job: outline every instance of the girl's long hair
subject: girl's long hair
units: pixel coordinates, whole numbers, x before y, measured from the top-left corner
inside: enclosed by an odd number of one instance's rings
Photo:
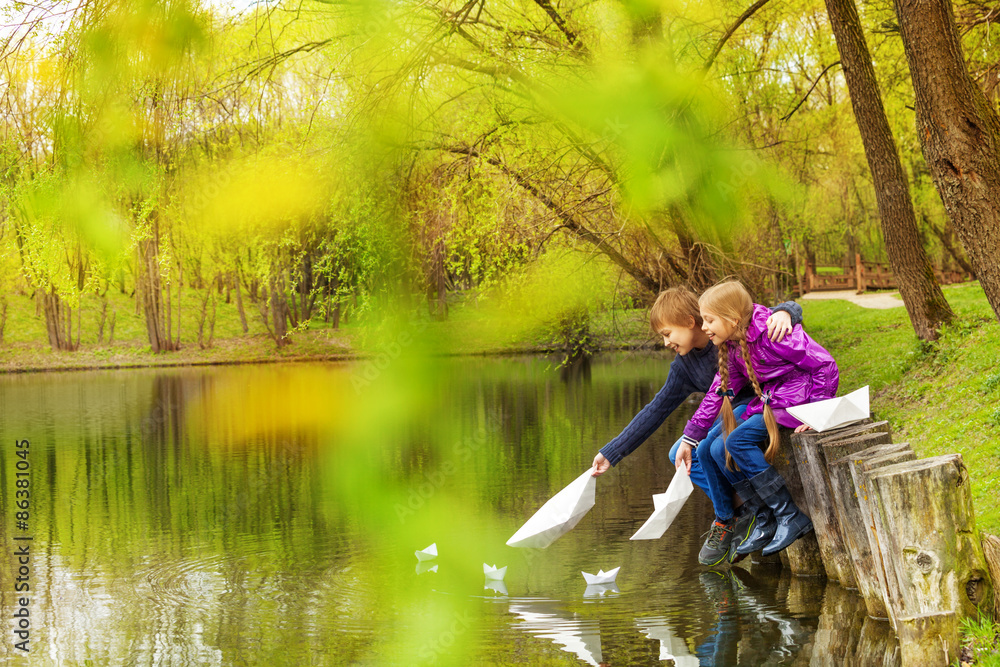
[[[770,400],[765,399],[753,366],[746,335],[753,311],[753,300],[742,284],[736,281],[727,281],[718,284],[705,291],[699,299],[699,306],[703,312],[709,312],[723,319],[736,323],[736,329],[732,338],[738,342],[750,381],[756,394],[764,404],[763,415],[769,436],[769,443],[765,453],[765,459],[771,464],[780,446],[780,436],[777,423],[770,405]],[[720,344],[718,348],[718,360],[722,397],[722,416],[724,439],[737,427],[731,400],[727,393],[729,389],[729,371],[728,344]],[[727,448],[726,451],[727,467],[731,470],[737,469]]]

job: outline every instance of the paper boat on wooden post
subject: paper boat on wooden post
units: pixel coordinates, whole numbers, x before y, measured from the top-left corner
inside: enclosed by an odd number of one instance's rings
[[[438,554],[436,543],[433,543],[425,549],[414,552],[418,560],[419,561],[427,561],[436,558]]]
[[[620,566],[606,572],[600,569],[598,575],[582,572],[582,574],[588,586],[594,585],[614,583],[618,572],[620,570]]]
[[[654,512],[638,531],[629,539],[633,540],[658,539],[664,534],[676,517],[694,489],[689,476],[683,469],[676,471],[665,493],[653,495]]]
[[[581,475],[549,500],[505,543],[509,546],[517,547],[544,548],[573,528],[595,504],[596,478],[591,475],[593,470],[589,469]]]
[[[494,580],[501,581],[504,579],[507,568],[507,565],[500,569],[495,566],[490,566],[485,563],[483,565],[484,574],[488,580]]]
[[[787,408],[787,412],[818,432],[822,432],[850,424],[870,417],[869,404],[869,387],[865,386],[845,396]]]

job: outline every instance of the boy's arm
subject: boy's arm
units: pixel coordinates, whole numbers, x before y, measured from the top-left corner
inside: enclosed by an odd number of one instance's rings
[[[790,301],[778,305],[770,309],[771,313],[766,322],[768,338],[773,342],[779,342],[798,325],[802,324],[802,308],[796,302]]]
[[[781,311],[788,313],[790,317],[792,326],[803,324],[803,311],[800,305],[793,301],[787,301],[769,309],[774,313]]]
[[[679,359],[675,358],[671,364],[666,382],[651,401],[637,414],[621,433],[603,447],[599,452],[613,465],[617,465],[622,459],[640,446],[689,395],[697,390],[690,381]]]

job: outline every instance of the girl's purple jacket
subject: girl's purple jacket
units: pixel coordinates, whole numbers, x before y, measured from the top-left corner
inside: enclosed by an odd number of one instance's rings
[[[785,408],[835,397],[839,382],[839,370],[832,356],[804,332],[799,324],[779,343],[772,342],[766,335],[766,322],[772,311],[766,307],[755,304],[746,336],[754,369],[762,390],[765,394],[772,392],[771,406],[778,424],[791,428],[797,427],[801,422],[786,412]],[[704,439],[720,412],[722,399],[716,392],[722,384],[718,372],[701,404],[684,429],[684,434],[698,442]],[[736,393],[750,383],[738,342],[726,342],[729,361],[729,388]],[[763,412],[763,401],[756,396],[748,405],[743,419]]]

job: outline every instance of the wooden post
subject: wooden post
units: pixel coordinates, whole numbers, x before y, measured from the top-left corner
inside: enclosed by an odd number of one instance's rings
[[[958,656],[959,643],[958,624],[955,611],[948,611],[899,618],[897,633],[901,650],[901,667],[946,667],[954,662]]]
[[[845,664],[863,666],[898,666],[900,661],[900,648],[895,634],[890,624],[884,620],[873,619],[869,616],[864,619],[856,652],[853,659]]]
[[[813,639],[812,664],[821,665],[852,665],[851,658],[856,651],[864,618],[863,606],[858,604],[858,599],[854,594],[834,583],[829,583],[825,592],[822,609]]]
[[[817,540],[815,525],[814,530],[795,541],[781,552],[782,563],[786,565],[793,575],[806,576],[820,576],[825,574],[824,563]],[[787,429],[781,429],[781,444],[772,464],[785,480],[786,486],[793,500],[800,509],[811,516],[797,460],[793,453],[792,432]]]
[[[867,491],[863,480],[860,490],[855,482],[855,471],[861,465],[872,460],[879,461],[869,469],[916,458],[908,444],[881,444],[846,456],[830,464],[831,483],[839,515],[840,522],[859,591],[864,600],[868,615],[875,618],[887,620],[889,616],[885,600],[885,587],[880,582],[877,571],[881,565],[876,566],[869,537],[867,503],[863,496]]]
[[[864,273],[864,267],[860,253],[856,253],[855,260],[856,258],[855,271],[856,294],[860,294],[864,293],[866,289]]]
[[[1000,585],[1000,538],[990,534],[982,533],[982,539],[983,549],[987,564],[994,586]],[[1000,594],[994,593],[994,620],[1000,620]]]
[[[807,431],[802,433],[791,435],[791,448],[803,486],[804,506],[799,506],[808,513],[813,523],[815,536],[826,576],[834,580],[839,580],[840,574],[836,566],[837,554],[844,551],[839,525],[829,486],[828,475],[818,444],[825,434]]]
[[[875,511],[879,514],[883,529],[878,533],[879,547],[886,567],[887,585],[898,590],[899,609],[893,609],[897,632],[902,633],[906,618],[954,611],[953,625],[961,618],[975,615],[978,607],[992,608],[994,601],[994,592],[973,512],[968,472],[959,453],[932,458],[889,465],[869,473],[871,496]],[[952,630],[939,626],[940,632],[947,640]]]

